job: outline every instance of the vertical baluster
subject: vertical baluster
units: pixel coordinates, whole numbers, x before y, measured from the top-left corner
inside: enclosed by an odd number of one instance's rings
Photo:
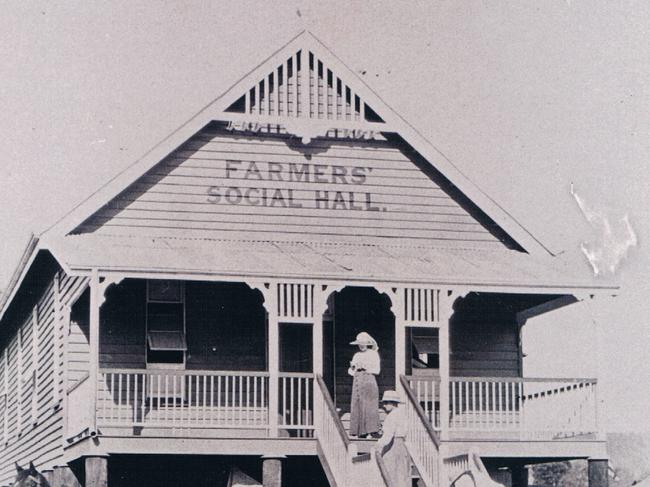
[[[188,408],[187,412],[186,425],[188,428],[197,423],[199,416],[199,397],[200,391],[199,376],[194,374],[187,374],[186,377],[191,386],[188,401]],[[263,96],[261,92],[259,96]]]
[[[163,380],[163,390],[164,408],[164,412],[163,416],[166,424],[170,421],[170,415],[173,408],[169,406],[169,401],[175,394],[169,390],[169,374],[165,373]]]
[[[148,389],[149,411],[151,417],[154,418],[153,414],[154,406],[153,408],[154,400],[154,381],[155,375],[151,374],[149,377]]]
[[[135,373],[134,376],[134,395],[133,400],[132,417],[132,421],[134,425],[137,424],[137,420],[138,400],[138,380],[139,374]]]
[[[452,392],[451,397],[451,416],[450,427],[455,417],[456,419],[458,412],[456,402],[456,388],[457,382],[452,380],[451,385]],[[442,423],[441,421],[441,425],[442,427]]]
[[[183,386],[178,384],[178,380],[176,375],[172,375],[171,378],[173,392],[172,399],[172,406],[171,410],[172,422],[172,426],[174,427],[176,423],[180,408],[184,399],[184,390]],[[180,402],[180,407],[177,405],[177,401]]]
[[[286,419],[286,401],[288,393],[288,389],[286,384],[287,378],[282,376],[278,382],[281,386],[282,404],[281,416],[282,420],[282,425],[286,425],[287,420]]]
[[[261,385],[261,401],[263,401],[264,406],[266,413],[266,421],[265,421],[268,426],[269,422],[269,415],[268,417],[269,412],[268,403],[265,392],[266,390],[266,376],[262,378]]]
[[[117,386],[117,399],[116,414],[116,418],[118,423],[121,422],[121,410],[123,406],[122,401],[122,378],[123,374],[121,373],[116,373],[118,381]]]
[[[210,401],[209,414],[210,416],[209,423],[211,427],[214,423],[214,416],[215,412],[214,403],[214,375],[210,374]],[[278,96],[278,92],[276,90],[276,96]]]
[[[191,375],[187,375],[188,388],[187,401],[187,409],[185,419],[181,418],[181,423],[183,423],[188,427],[191,423],[192,411],[193,383]]]
[[[495,403],[496,405],[495,388],[495,382],[490,380],[489,387],[489,394],[490,398],[489,402],[490,420],[490,425],[491,429],[496,429],[498,426],[496,420],[496,408]]]
[[[225,374],[223,378],[224,384],[224,393],[223,391],[224,399],[224,410],[222,415],[224,424],[229,424],[231,416],[230,399],[229,400],[230,392],[230,376]]]
[[[156,417],[158,422],[162,422],[162,406],[161,383],[161,375],[159,372],[156,376]]]
[[[423,401],[425,416],[430,420],[431,419],[430,414],[429,399],[428,382],[424,380],[423,386],[424,402]],[[419,399],[418,402],[422,402]]]
[[[517,409],[519,416],[519,431],[522,432],[525,430],[524,419],[524,384],[523,380],[518,384],[517,391],[517,405],[518,409]]]
[[[289,423],[290,425],[294,425],[294,403],[295,405],[294,398],[294,382],[293,378],[289,378],[290,390],[290,408],[289,419],[290,417]]]
[[[502,429],[504,426],[503,421],[502,400],[502,382],[498,382],[497,384],[497,388],[498,410],[498,418],[500,426]]]
[[[472,426],[472,428],[476,428],[476,403],[474,395],[475,396],[476,392],[474,388],[476,384],[476,382],[472,381],[470,381],[469,386],[470,391],[469,395],[471,402],[471,410],[472,412],[470,418]]]
[[[307,418],[307,422],[311,427],[313,424],[313,420],[312,407],[310,402],[310,398],[311,394],[310,391],[313,386],[313,382],[311,377],[306,379],[306,400]]]
[[[241,374],[238,377],[238,385],[239,389],[238,394],[238,405],[239,415],[238,424],[241,425],[243,420],[242,415],[243,417],[242,396],[243,391],[242,382],[243,378]]]
[[[218,422],[222,420],[223,410],[221,404],[221,375],[217,376],[217,416]]]
[[[109,384],[112,384],[111,377],[111,373],[107,373],[103,375],[106,385],[106,392],[108,395],[108,400],[112,403],[112,397],[111,390]],[[107,417],[107,401],[103,399],[101,407],[101,415],[104,421],[111,422],[109,421],[113,418]],[[3,399],[3,415],[8,408],[7,398],[5,396]],[[2,433],[0,436],[4,435],[4,429]]]
[[[247,374],[245,383],[246,385],[245,399],[246,409],[246,424],[249,425],[251,424],[251,418],[250,395],[250,375],[249,377]]]
[[[146,385],[148,378],[147,374],[143,374],[142,381],[142,391],[141,412],[141,422],[144,423],[145,421],[145,417],[146,398],[147,400],[146,391]]]
[[[297,409],[299,417],[298,418],[298,424],[302,426],[303,424],[303,419],[302,398],[302,385],[304,378],[297,378],[298,386],[298,407]]]
[[[131,375],[129,372],[126,376],[126,405],[125,409],[126,415],[125,421],[128,422],[129,411],[131,406],[130,387],[130,383],[131,383],[130,379]]]
[[[482,381],[477,384],[478,386],[478,409],[479,413],[478,416],[479,424],[481,429],[485,429],[485,413],[483,405],[483,384],[487,383]]]
[[[257,425],[259,420],[258,413],[258,399],[257,395],[258,389],[258,382],[259,378],[260,377],[256,376],[253,379],[253,404],[254,418],[253,422],[256,426]]]
[[[515,393],[515,386],[516,382],[511,382],[510,385],[510,402],[512,406],[511,407],[512,410],[510,414],[511,418],[511,422],[513,426],[516,426],[516,416],[517,412],[515,408],[515,400],[516,402]]]
[[[511,399],[511,388],[512,384],[511,382],[507,382],[505,383],[506,391],[506,421],[510,430],[511,424],[511,406],[512,408]]]
[[[462,389],[461,394],[461,399],[462,421],[462,427],[467,428],[468,417],[467,416],[469,408],[468,403],[468,396],[467,391],[468,385],[467,381],[463,380],[460,384]]]
[[[207,375],[203,374],[202,377],[203,386],[202,397],[203,404],[202,405],[202,414],[201,423],[204,424],[206,423],[208,410],[207,405]]]

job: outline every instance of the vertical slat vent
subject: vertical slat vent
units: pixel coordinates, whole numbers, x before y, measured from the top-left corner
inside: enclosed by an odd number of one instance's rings
[[[278,317],[283,318],[309,319],[314,317],[314,306],[313,302],[314,296],[314,284],[285,283],[277,283],[277,296],[278,300],[277,307]]]
[[[440,322],[440,290],[431,288],[404,288],[403,292],[404,306],[403,306],[405,322],[411,324],[428,324]]]
[[[229,107],[227,111],[256,115],[349,121],[365,121],[367,107],[365,101],[328,67],[326,63],[309,50],[299,50],[253,86],[238,100]]]

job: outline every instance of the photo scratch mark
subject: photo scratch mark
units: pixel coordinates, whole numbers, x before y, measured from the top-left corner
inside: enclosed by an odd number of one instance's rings
[[[601,234],[595,241],[581,243],[581,249],[588,260],[596,276],[615,273],[619,265],[627,256],[629,249],[637,245],[637,237],[627,214],[612,220],[603,211],[599,211],[589,207],[584,200],[574,189],[573,184],[571,184],[570,192],[576,201],[582,213],[593,228]]]

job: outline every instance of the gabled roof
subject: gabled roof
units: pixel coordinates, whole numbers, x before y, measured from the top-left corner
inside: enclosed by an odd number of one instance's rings
[[[110,270],[117,259],[121,270],[141,270],[148,267],[163,273],[165,262],[170,272],[193,272],[191,259],[200,255],[204,262],[211,261],[203,274],[226,275],[232,259],[242,258],[236,246],[261,252],[263,262],[251,263],[249,251],[245,267],[231,270],[239,275],[261,275],[279,261],[287,264],[274,275],[285,273],[287,277],[357,279],[415,282],[435,282],[442,283],[559,291],[570,293],[575,289],[612,290],[618,286],[581,278],[575,279],[557,265],[550,252],[503,208],[475,185],[449,160],[313,35],[304,30],[275,52],[221,95],[212,101],[43,233],[38,241],[31,242],[0,304],[1,319],[39,251],[50,251],[65,270],[81,272],[94,266]],[[215,121],[247,123],[253,121],[282,125],[285,131],[302,137],[305,142],[330,130],[374,131],[386,134],[395,134],[492,220],[527,253],[509,250],[486,252],[470,249],[411,248],[387,245],[368,245],[361,248],[340,241],[331,246],[303,242],[236,242],[207,240],[141,239],[124,237],[110,243],[92,235],[69,235],[85,221],[202,129]],[[320,112],[307,98],[309,83],[321,83],[324,78],[326,96],[333,95],[335,108]],[[320,75],[320,81],[294,76],[299,63],[309,63]],[[310,266],[301,261],[301,256],[313,259]],[[351,271],[352,255],[356,272]]]
[[[292,95],[296,103],[283,112],[269,95],[275,79],[291,72],[299,62],[315,63],[336,81],[336,89],[342,92],[345,114],[334,114],[335,124],[340,127],[359,127],[397,134],[486,214],[529,254],[551,255],[547,249],[509,214],[468,179],[463,173],[388,105],[350,69],[313,35],[305,30],[278,50],[224,93],[207,105],[167,137],[70,212],[42,235],[43,240],[57,239],[70,233],[100,208],[105,205],[203,127],[215,120],[245,120],[252,115],[258,120],[276,120],[281,117],[285,126],[309,139],[325,130],[334,123],[331,119],[321,117],[306,108],[304,85],[301,91],[296,84]],[[239,104],[243,104],[243,114],[237,113]]]

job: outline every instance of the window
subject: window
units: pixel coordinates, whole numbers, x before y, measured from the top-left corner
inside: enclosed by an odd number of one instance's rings
[[[184,282],[170,280],[149,280],[147,286],[147,363],[156,365],[165,364],[170,364],[172,368],[182,368],[185,363],[185,354],[187,347],[185,332],[185,313]]]
[[[411,327],[407,327],[408,350],[410,350],[410,366],[414,374],[428,370],[432,371],[439,368],[439,356],[438,329]]]

